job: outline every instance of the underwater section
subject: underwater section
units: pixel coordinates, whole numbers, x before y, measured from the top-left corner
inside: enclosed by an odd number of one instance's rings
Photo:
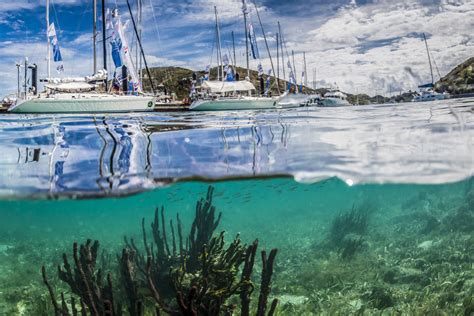
[[[107,198],[96,200],[0,200],[0,315],[52,315],[85,311],[129,315],[179,314],[294,315],[347,314],[428,314],[471,315],[474,311],[474,178],[447,184],[418,185],[414,184],[350,184],[335,178],[308,184],[299,183],[290,178],[275,178],[216,182],[184,182],[122,198]]]

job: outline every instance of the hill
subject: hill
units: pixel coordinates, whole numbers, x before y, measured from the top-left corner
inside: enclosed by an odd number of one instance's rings
[[[183,99],[188,97],[192,83],[193,73],[199,78],[205,75],[204,71],[194,71],[189,69],[177,67],[157,67],[149,69],[151,74],[155,88],[159,88],[159,90],[167,93],[174,92],[178,99]],[[258,80],[258,72],[251,70],[250,73],[250,79],[258,91],[260,86]],[[145,91],[151,91],[151,86],[145,71],[144,72],[143,84]],[[246,77],[247,72],[245,68],[237,67],[237,72],[242,80]],[[271,79],[272,84],[271,93],[275,95],[279,93],[273,75]],[[217,78],[217,68],[215,67],[210,70],[210,78]],[[280,92],[284,91],[287,82],[283,80],[279,80]],[[315,91],[308,88],[307,92],[311,93]]]
[[[474,57],[472,57],[467,60],[461,64],[457,66],[450,72],[446,76],[442,78],[437,82],[435,86],[437,91],[446,91],[452,94],[457,94],[474,93]]]

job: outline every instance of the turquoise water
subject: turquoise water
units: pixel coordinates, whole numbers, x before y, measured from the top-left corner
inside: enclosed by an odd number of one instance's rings
[[[141,115],[105,117],[69,116],[1,116],[0,144],[3,154],[0,160],[0,302],[0,314],[15,315],[55,314],[40,271],[44,264],[58,302],[63,291],[71,310],[71,288],[57,277],[56,266],[62,263],[62,254],[67,253],[71,263],[73,242],[84,243],[87,239],[100,240],[99,266],[112,274],[117,299],[126,303],[117,257],[125,246],[124,236],[134,239],[140,252],[145,253],[141,222],[143,217],[149,241],[155,208],[164,206],[170,247],[172,235],[168,222],[179,214],[186,237],[195,216],[197,200],[205,197],[209,186],[214,187],[212,204],[223,216],[213,234],[224,231],[227,246],[238,233],[243,243],[248,244],[259,238],[259,250],[278,248],[269,299],[279,299],[276,315],[361,314],[468,314],[473,312],[474,271],[472,267],[474,249],[473,102],[443,103],[394,106],[378,106],[343,109],[301,109],[279,112]],[[136,276],[147,315],[154,312],[152,296],[137,271]],[[258,254],[252,280],[256,287],[251,305],[252,315],[256,312],[262,265]],[[240,314],[241,303],[237,294],[225,301],[236,305],[234,314]]]

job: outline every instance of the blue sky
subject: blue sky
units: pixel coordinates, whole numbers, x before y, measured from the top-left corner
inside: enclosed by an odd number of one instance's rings
[[[312,70],[316,68],[318,86],[338,85],[344,91],[374,94],[392,91],[414,89],[419,84],[429,81],[429,71],[425,49],[420,34],[425,31],[441,76],[445,74],[454,66],[474,55],[474,44],[472,32],[474,28],[474,0],[296,0],[292,1],[272,0],[257,0],[272,51],[275,55],[275,37],[277,21],[281,22],[288,49],[295,51],[297,72],[301,77],[302,65],[302,52],[306,52],[309,81],[313,81]],[[143,41],[148,61],[153,66],[167,66],[171,65],[202,69],[210,62],[214,38],[214,5],[218,8],[221,22],[224,51],[231,48],[231,31],[235,31],[237,46],[237,64],[244,65],[245,57],[241,0],[178,0],[174,1],[156,0],[142,0],[145,6]],[[39,64],[41,76],[46,73],[45,14],[45,0],[17,0],[0,2],[0,75],[3,79],[0,88],[0,95],[15,91],[16,81],[15,63],[28,56],[30,61]],[[56,22],[67,76],[78,76],[89,75],[92,71],[92,0],[52,0],[51,20]],[[251,19],[256,29],[264,68],[270,68],[256,14],[252,9]],[[117,3],[124,20],[129,19],[125,0],[108,0],[108,6],[114,8]],[[130,45],[135,46],[130,27]],[[252,61],[251,67],[255,69],[259,61]],[[129,0],[134,8],[137,0]]]

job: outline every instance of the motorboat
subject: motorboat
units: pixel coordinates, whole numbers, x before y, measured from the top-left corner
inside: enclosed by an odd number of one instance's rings
[[[347,101],[347,95],[338,90],[334,90],[327,92],[323,97],[319,106],[324,107],[333,107],[348,106],[352,105]]]

